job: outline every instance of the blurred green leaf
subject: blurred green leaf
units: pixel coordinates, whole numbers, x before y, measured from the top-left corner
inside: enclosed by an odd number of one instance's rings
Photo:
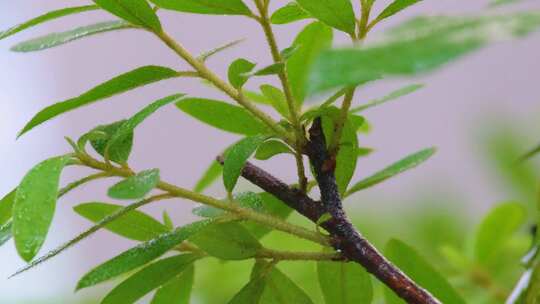
[[[161,32],[161,24],[155,12],[146,0],[93,0],[94,2],[105,10],[133,24],[146,28],[155,32]]]
[[[414,85],[409,85],[401,88],[392,92],[388,95],[381,98],[370,101],[366,104],[355,107],[350,110],[351,113],[355,113],[364,111],[368,109],[385,103],[396,99],[403,96],[410,94],[424,87],[424,85],[420,84],[412,84]]]
[[[232,192],[237,182],[246,163],[251,156],[264,141],[266,140],[267,136],[261,135],[256,135],[258,136],[247,137],[234,144],[224,155],[223,178],[224,185],[227,191]]]
[[[12,27],[4,31],[0,32],[0,40],[40,24],[56,19],[66,16],[99,9],[99,7],[95,5],[87,5],[83,6],[70,7],[61,9],[48,12],[44,14],[20,24]]]
[[[145,66],[118,76],[106,82],[101,84],[77,97],[57,103],[45,108],[35,115],[29,123],[19,132],[18,137],[44,122],[64,113],[92,103],[130,90],[139,87],[162,80],[173,78],[178,76],[177,72],[169,68],[157,66]]]
[[[350,34],[354,36],[356,24],[356,21],[352,5],[350,0],[327,0],[323,1],[301,0],[295,0],[302,8],[308,12],[315,18],[325,23],[330,26]]]
[[[12,238],[12,222],[11,220],[6,223],[2,225],[0,225],[0,247]]]
[[[60,176],[64,168],[70,160],[70,156],[61,156],[48,159],[40,163],[30,170],[23,179],[17,189],[14,200],[13,211],[13,235],[18,253],[26,262],[32,260],[38,252],[46,238],[55,212]]]
[[[327,304],[350,304],[363,303],[368,304],[372,302],[373,296],[373,289],[371,279],[368,273],[359,265],[355,263],[333,262],[322,261],[317,263],[318,280]]]
[[[135,269],[148,263],[159,257],[213,222],[212,220],[202,220],[204,221],[195,222],[182,227],[177,228],[173,231],[162,235],[154,239],[141,244],[126,251],[112,259],[98,266],[83,276],[78,283],[76,289],[78,290],[92,286],[108,280]]]
[[[174,224],[167,210],[163,210],[162,216],[163,220],[163,222],[166,228],[170,231],[174,229]]]
[[[76,28],[72,30],[61,32],[53,33],[28,40],[19,43],[10,48],[11,51],[18,52],[32,52],[52,48],[58,46],[86,37],[95,35],[101,33],[125,29],[134,28],[128,23],[121,20],[117,20],[111,21],[102,22]]]
[[[253,257],[261,247],[258,241],[243,227],[239,223],[230,222],[228,223],[223,223],[210,225],[199,232],[190,238],[190,241],[209,254],[218,258],[226,260],[240,260]]]
[[[309,94],[319,93],[326,90],[348,86],[352,86],[384,76],[407,76],[432,71],[475,50],[495,40],[507,39],[513,36],[522,36],[532,31],[540,25],[540,13],[534,12],[528,12],[498,16],[472,17],[421,17],[389,30],[384,43],[359,49],[342,49],[323,51],[311,68],[308,89]]]
[[[486,263],[497,254],[498,251],[504,246],[506,241],[526,222],[526,210],[521,204],[515,203],[505,203],[494,208],[482,221],[476,233],[474,247],[476,260],[481,263]]]
[[[270,215],[286,220],[293,211],[290,207],[269,193],[264,192],[258,194],[258,195],[262,202],[263,212]],[[243,224],[250,232],[253,236],[259,239],[267,234],[272,231],[273,228],[250,221],[243,223]]]
[[[252,278],[227,304],[255,304],[259,303],[263,293],[265,286],[266,282],[266,278],[264,277],[260,277]]]
[[[310,14],[303,9],[295,2],[291,2],[286,5],[278,9],[272,14],[271,19],[271,23],[276,24],[286,24],[305,19],[310,18]]]
[[[274,63],[270,65],[264,67],[253,72],[253,76],[262,76],[275,75],[281,73],[284,69],[284,64],[280,62],[276,63]]]
[[[354,193],[370,187],[372,187],[380,183],[401,173],[414,168],[426,161],[436,152],[436,148],[428,148],[415,153],[408,156],[391,165],[380,171],[360,181],[354,185],[347,191],[346,196],[350,195]]]
[[[221,164],[214,160],[206,170],[201,177],[197,182],[194,188],[194,192],[200,193],[202,192],[215,182],[221,175],[223,170]]]
[[[195,262],[198,257],[188,254],[184,254],[162,259],[147,266],[134,274],[110,291],[101,302],[103,304],[129,304],[134,303],[155,289],[166,283],[185,270]]]
[[[396,0],[389,5],[377,16],[376,20],[382,20],[394,15],[410,6],[411,6],[421,1],[422,0]]]
[[[140,241],[147,241],[157,237],[160,235],[169,231],[169,229],[158,221],[146,214],[137,210],[133,210],[103,227],[108,230],[120,235],[129,239]],[[75,206],[73,210],[80,215],[93,222],[98,223],[109,216],[113,215],[124,207],[118,205],[96,202],[86,203]]]
[[[491,0],[490,2],[490,6],[493,7],[505,5],[512,4],[522,1],[520,0]]]
[[[97,153],[104,157],[105,157],[107,151],[108,159],[114,162],[122,164],[126,163],[131,153],[133,144],[133,133],[123,137],[121,140],[117,140],[113,146],[109,145],[109,141],[118,130],[125,122],[127,120],[122,120],[111,124],[98,126],[82,137],[83,138],[90,134],[100,133],[101,136],[94,138],[90,138],[91,145]]]
[[[304,290],[303,290],[294,282],[282,272],[275,267],[273,267],[267,275],[267,282],[262,296],[258,304],[268,304],[283,303],[285,300],[287,303],[304,304],[313,304],[313,302]]]
[[[177,276],[159,288],[156,292],[152,300],[151,304],[190,304],[190,298],[194,280],[194,266],[190,266]]]
[[[186,95],[182,94],[176,94],[158,100],[150,104],[134,115],[130,118],[124,121],[112,135],[108,142],[107,141],[106,152],[111,147],[116,145],[117,142],[121,143],[134,132],[135,128],[139,125],[146,119],[162,107],[174,102],[178,102]]]
[[[289,118],[289,110],[286,99],[285,94],[279,89],[271,85],[265,84],[261,85],[260,89],[264,96],[270,100],[274,109],[279,113],[285,118]]]
[[[17,189],[14,189],[9,193],[5,195],[1,200],[0,198],[0,226],[4,225],[5,224],[11,219],[13,207],[15,196]]]
[[[291,85],[293,95],[297,104],[302,104],[306,96],[306,88],[308,83],[309,71],[312,64],[316,59],[322,50],[332,47],[333,33],[331,28],[319,22],[314,22],[305,27],[298,35],[295,39],[292,45],[297,48],[293,55],[286,61],[286,68]]]
[[[462,304],[466,303],[442,275],[434,268],[421,256],[412,248],[399,240],[393,239],[388,242],[385,251],[387,258],[408,275],[413,280],[432,294],[443,303]],[[397,303],[406,303],[400,299],[389,289],[385,287],[385,293],[386,303],[390,304]]]
[[[184,12],[202,14],[232,15],[251,15],[249,8],[240,0],[149,0],[162,8]]]
[[[245,75],[250,72],[255,68],[256,64],[253,63],[243,58],[239,58],[232,62],[233,63],[229,66],[228,73],[228,77],[229,81],[235,88],[240,89],[247,81],[249,77]]]
[[[248,111],[243,108],[220,101],[200,98],[185,98],[182,102],[177,104],[178,108],[189,115],[199,120],[216,128],[229,132],[246,135],[254,135],[264,133],[268,131],[267,127],[259,120],[253,117]]]
[[[286,153],[293,154],[291,148],[282,142],[277,140],[269,140],[260,145],[255,154],[255,158],[259,160],[267,160],[277,155]]]
[[[138,199],[142,198],[148,194],[152,190],[156,187],[160,180],[159,169],[152,169],[143,171],[133,176],[131,176],[109,188],[108,192],[108,196],[112,198],[125,200]]]

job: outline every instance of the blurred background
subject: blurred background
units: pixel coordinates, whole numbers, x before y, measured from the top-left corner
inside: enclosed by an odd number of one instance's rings
[[[396,237],[415,245],[422,254],[435,260],[442,245],[463,246],[485,212],[496,203],[507,201],[522,202],[532,209],[540,166],[532,162],[512,167],[512,160],[540,140],[539,100],[540,58],[540,32],[522,39],[492,45],[434,73],[413,79],[384,80],[360,89],[355,100],[355,105],[382,96],[407,84],[424,83],[424,88],[397,101],[364,113],[372,126],[371,134],[360,136],[361,145],[375,148],[375,153],[361,160],[354,180],[364,177],[421,148],[436,146],[438,151],[435,157],[419,168],[352,197],[347,203],[359,228],[380,247],[391,237]],[[57,118],[15,141],[16,134],[35,113],[47,105],[75,96],[102,82],[139,66],[154,64],[180,69],[186,65],[150,34],[129,30],[99,35],[33,54],[10,53],[9,48],[17,42],[44,34],[111,19],[105,12],[89,12],[48,23],[0,42],[0,196],[10,191],[33,165],[44,159],[68,151],[64,136],[75,138],[97,125],[113,122],[131,115],[150,102],[177,92],[203,97],[225,98],[196,80],[178,79],[162,82],[117,96]],[[6,278],[25,263],[17,256],[12,242],[0,248],[0,303],[93,303],[113,285],[108,284],[74,294],[75,282],[92,267],[133,246],[131,242],[103,230],[45,265],[13,279]],[[157,113],[138,128],[131,164],[134,169],[161,168],[161,177],[176,184],[191,187],[217,154],[239,137],[211,129],[170,106]],[[247,38],[243,43],[211,59],[209,65],[223,76],[231,61],[239,57],[246,57],[255,62],[269,62],[270,58],[261,30],[248,18],[189,15],[159,11],[166,29],[194,53],[200,53],[235,39]],[[91,225],[72,211],[73,205],[90,201],[109,201],[104,190],[113,181],[107,180],[94,183],[68,195],[59,202],[51,232],[42,252],[55,248]],[[249,273],[249,264],[211,261],[197,273],[196,298],[201,303],[223,303],[240,287]],[[513,10],[540,9],[537,1],[526,1],[513,5],[489,8],[487,1],[440,0],[423,2],[385,23],[372,33],[373,38],[387,27],[417,15],[446,15],[508,12]],[[16,1],[0,1],[0,31],[53,9],[85,4],[89,1],[20,0]],[[165,208],[178,226],[193,219],[190,202],[171,199],[143,210],[158,217]],[[294,182],[294,161],[288,157],[280,156],[261,165],[284,180]],[[311,268],[290,263],[286,268],[293,278],[320,300]],[[275,27],[281,48],[288,46],[306,21],[291,25]],[[266,240],[301,248],[306,244],[272,235]],[[223,286],[204,293],[210,278],[220,276]],[[88,173],[69,168],[63,176],[65,182]],[[219,181],[208,192],[217,196],[225,195]],[[385,6],[390,1],[378,0],[375,10]],[[345,43],[346,39],[338,35],[338,43]],[[246,182],[242,188],[253,189]],[[277,6],[285,1],[274,1]]]

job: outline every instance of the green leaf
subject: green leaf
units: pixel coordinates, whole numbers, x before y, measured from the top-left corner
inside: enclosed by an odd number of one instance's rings
[[[322,51],[331,47],[333,39],[332,29],[320,22],[315,22],[305,27],[295,39],[292,45],[297,47],[297,49],[292,56],[286,62],[287,72],[289,77],[294,98],[298,104],[302,104],[306,96],[306,89],[308,82],[310,68]]]
[[[12,222],[11,220],[6,223],[2,225],[0,225],[0,247],[3,245],[12,238]]]
[[[210,225],[190,238],[190,241],[209,254],[218,258],[226,260],[240,260],[253,257],[261,247],[259,243],[242,225],[232,222],[227,223],[217,224]]]
[[[102,22],[76,28],[72,30],[61,32],[53,33],[28,40],[15,45],[9,50],[16,52],[33,52],[51,48],[65,44],[72,41],[78,40],[82,38],[106,32],[132,28],[132,26],[124,21],[119,20]]]
[[[150,104],[130,118],[122,123],[111,137],[107,144],[106,150],[111,147],[116,145],[117,143],[121,143],[127,138],[132,135],[136,127],[141,124],[144,120],[154,113],[159,109],[164,106],[174,102],[178,102],[186,95],[182,94],[176,94],[158,100]]]
[[[158,289],[155,294],[150,304],[190,304],[190,298],[194,280],[194,266],[190,266],[180,274]]]
[[[204,62],[205,61],[209,59],[211,57],[223,51],[233,47],[239,44],[245,40],[246,39],[239,39],[227,43],[205,52],[198,56],[198,59]]]
[[[259,303],[263,293],[265,286],[266,282],[266,278],[264,276],[262,277],[253,278],[227,303],[229,304],[255,304]]]
[[[266,287],[258,304],[290,303],[301,304],[313,304],[313,302],[304,290],[303,290],[294,282],[283,273],[275,267],[273,267],[267,276],[267,282]]]
[[[30,170],[23,179],[17,189],[14,200],[13,211],[13,235],[18,253],[26,262],[32,260],[41,247],[46,237],[54,215],[58,193],[60,175],[70,159],[70,156],[60,156],[43,161]]]
[[[319,282],[326,304],[350,304],[363,303],[368,304],[372,302],[373,298],[373,289],[371,279],[368,273],[359,265],[355,263],[331,262],[322,261],[317,263],[317,269]]]
[[[279,62],[267,66],[254,72],[253,75],[256,76],[261,76],[276,75],[282,72],[284,68],[284,64],[280,62]]]
[[[291,148],[282,142],[277,140],[269,140],[260,145],[254,157],[259,160],[267,160],[277,155],[286,153],[293,154]]]
[[[92,103],[130,90],[139,87],[162,80],[173,78],[178,76],[177,72],[169,68],[157,66],[145,66],[118,76],[106,82],[101,84],[77,97],[51,105],[42,110],[32,118],[32,119],[19,133],[19,137],[30,130],[46,121],[64,113]]]
[[[149,170],[143,171],[136,175],[129,177],[113,186],[108,190],[108,196],[112,198],[125,200],[138,199],[142,198],[148,194],[152,190],[156,187],[160,180],[159,169],[153,169]]]
[[[256,64],[253,63],[243,58],[239,58],[234,61],[229,67],[228,72],[228,77],[229,81],[235,88],[240,89],[247,81],[249,77],[245,75],[250,72],[255,68]]]
[[[0,33],[0,40],[8,37],[25,30],[40,24],[59,18],[70,15],[88,11],[100,9],[95,5],[87,5],[85,6],[70,7],[57,10],[51,11],[18,25],[12,27]]]
[[[194,192],[200,193],[202,192],[215,182],[221,175],[223,171],[221,164],[214,160],[211,164],[206,170],[203,175],[197,182],[194,188]]]
[[[394,15],[410,6],[411,6],[423,0],[396,0],[389,5],[380,13],[376,19],[377,20],[382,20]]]
[[[155,32],[161,32],[161,24],[155,12],[146,0],[92,0],[98,5],[104,9],[117,16],[135,25],[144,27]]]
[[[354,193],[370,187],[374,186],[407,170],[412,169],[416,167],[422,163],[428,160],[436,152],[436,148],[428,148],[415,153],[408,156],[378,172],[360,181],[350,188],[347,192],[346,196],[350,195]]]
[[[168,228],[150,216],[142,212],[136,210],[132,210],[121,217],[103,227],[108,230],[120,235],[129,239],[140,241],[147,241],[157,237],[161,234],[168,232]],[[96,202],[86,203],[74,207],[75,212],[89,220],[95,223],[99,223],[104,219],[116,213],[124,207],[118,205]]]
[[[510,14],[505,16],[468,17],[423,17],[415,19],[389,31],[383,44],[357,49],[342,49],[323,51],[311,68],[308,90],[309,94],[313,94],[332,89],[355,85],[385,76],[409,76],[432,71],[477,49],[492,41],[504,39],[514,36],[523,36],[540,25],[540,14],[535,12],[527,13]]]
[[[303,0],[295,0],[302,8],[308,12],[315,18],[332,27],[350,34],[354,36],[356,25],[356,21],[352,5],[350,0],[327,0],[323,1]]]
[[[111,124],[99,126],[82,136],[80,142],[85,137],[92,134],[100,134],[100,136],[93,138],[90,135],[90,141],[91,145],[97,153],[104,157],[107,154],[109,160],[122,164],[126,163],[131,153],[133,144],[133,132],[119,140],[116,140],[115,144],[111,146],[109,142],[112,137],[125,122],[125,119]]]
[[[385,250],[387,258],[408,275],[413,280],[418,284],[427,290],[443,303],[462,304],[466,303],[463,299],[454,289],[443,276],[412,248],[400,241],[394,239],[389,241]],[[405,303],[401,300],[389,289],[385,287],[385,293],[386,303],[390,304]]]
[[[251,101],[262,105],[272,105],[272,100],[269,99],[265,96],[264,95],[254,91],[244,90],[243,89],[243,93],[246,98]]]
[[[233,133],[247,135],[255,135],[268,132],[267,127],[259,120],[251,115],[248,111],[243,108],[220,101],[207,99],[195,98],[185,98],[182,102],[177,104],[178,108],[189,115],[205,123],[222,130]]]
[[[306,19],[311,17],[311,15],[303,9],[295,2],[291,2],[275,11],[271,17],[271,23],[276,24],[286,24],[301,20]]]
[[[424,85],[420,84],[413,84],[401,88],[392,92],[386,96],[379,99],[372,100],[365,104],[355,107],[350,110],[351,113],[356,113],[364,111],[368,109],[385,103],[394,100],[398,98],[412,93],[424,87]]]
[[[184,12],[200,14],[234,15],[251,15],[249,8],[240,0],[150,0],[155,4],[162,8]]]
[[[505,243],[519,228],[523,226],[526,220],[526,211],[524,207],[517,203],[507,203],[498,206],[492,210],[490,212],[482,221],[476,233],[474,247],[475,257],[478,262],[483,263],[488,263],[492,257],[493,259],[499,251],[505,244]]]
[[[12,217],[12,213],[15,196],[17,189],[14,189],[0,200],[0,226],[1,226],[7,223]]]
[[[160,260],[149,265],[128,278],[117,286],[110,292],[106,296],[101,302],[101,304],[129,304],[134,303],[141,298],[155,289],[166,283],[185,270],[192,264],[198,257],[188,254],[170,257]]]
[[[234,195],[233,198],[241,207],[247,208],[255,210],[259,212],[264,212],[264,206],[261,197],[257,194],[249,191],[240,193]],[[228,214],[224,210],[209,206],[205,205],[201,205],[192,209],[192,213],[201,217],[212,218],[219,217]]]
[[[108,280],[135,269],[148,263],[159,257],[174,247],[187,239],[205,227],[212,223],[212,220],[204,220],[181,227],[177,228],[173,231],[159,236],[159,237],[141,244],[124,252],[112,259],[98,266],[85,275],[81,279],[78,283],[77,290],[89,287]]]
[[[227,191],[232,192],[236,184],[247,161],[260,145],[265,141],[267,137],[262,135],[256,135],[258,136],[247,137],[237,142],[224,154],[223,179],[224,185]]]
[[[169,213],[165,210],[164,209],[162,214],[163,222],[166,228],[170,231],[174,229],[174,227],[175,227],[171,217],[170,217]]]
[[[262,94],[271,101],[273,108],[285,118],[289,118],[289,110],[286,99],[285,94],[279,89],[271,85],[265,84],[260,87]]]

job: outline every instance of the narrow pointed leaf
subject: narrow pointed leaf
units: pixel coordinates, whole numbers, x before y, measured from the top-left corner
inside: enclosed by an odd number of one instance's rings
[[[32,260],[41,247],[46,237],[54,215],[58,193],[60,175],[67,164],[70,158],[69,156],[61,156],[46,160],[37,165],[28,172],[21,182],[15,195],[13,210],[13,235],[18,253],[26,262]]]
[[[182,102],[177,104],[178,108],[189,115],[199,120],[216,128],[229,132],[238,134],[251,135],[266,133],[268,129],[261,121],[253,117],[248,111],[243,108],[220,101],[207,99],[195,98],[185,98]]]
[[[240,89],[247,81],[249,77],[245,75],[250,72],[255,68],[255,64],[245,59],[241,58],[236,60],[229,66],[228,73],[228,77],[229,81],[235,88]]]
[[[385,252],[388,259],[403,271],[413,280],[418,284],[426,289],[443,303],[463,304],[467,303],[463,299],[440,273],[434,268],[421,256],[412,248],[401,241],[393,239],[387,244]],[[386,303],[391,304],[400,304],[405,302],[400,299],[389,289],[385,287],[385,293]]]
[[[147,266],[130,277],[111,290],[101,302],[103,304],[130,304],[135,302],[153,290],[158,288],[184,271],[193,264],[197,257],[189,254],[179,255],[163,259],[153,263]]]
[[[474,250],[476,260],[480,263],[488,264],[491,259],[496,257],[496,255],[505,244],[508,239],[520,228],[524,225],[527,217],[525,208],[521,204],[515,203],[505,203],[494,208],[483,220],[479,227],[475,237]]]
[[[12,221],[8,221],[8,222],[2,225],[0,225],[0,247],[12,238]]]
[[[286,24],[301,20],[310,18],[312,16],[295,2],[291,2],[275,11],[271,17],[271,22],[274,24]]]
[[[361,266],[355,263],[331,262],[322,261],[317,263],[317,270],[319,282],[326,304],[349,304],[364,303],[368,304],[372,302],[373,298],[373,288],[370,276]]]
[[[35,38],[14,45],[10,50],[16,52],[31,52],[44,50],[65,44],[69,42],[102,33],[119,30],[128,29],[133,28],[130,24],[121,20],[102,22],[76,28],[72,30],[62,32],[58,32]]]
[[[326,0],[322,1],[304,0],[297,0],[296,2],[305,10],[311,14],[315,18],[332,27],[350,34],[355,34],[356,21],[352,5],[350,0]]]
[[[0,40],[40,24],[56,19],[66,16],[99,9],[99,7],[95,5],[87,5],[85,6],[70,7],[52,11],[49,12],[27,21],[18,25],[12,27],[0,33]]]
[[[332,89],[356,85],[385,76],[406,76],[429,72],[476,50],[492,41],[507,40],[514,36],[524,36],[540,26],[540,12],[528,12],[498,16],[468,17],[421,17],[389,30],[383,42],[370,47],[358,49],[340,49],[322,52],[311,68],[308,90],[309,94],[313,94]]]
[[[19,133],[20,136],[37,126],[61,114],[109,97],[128,91],[132,89],[163,80],[173,78],[178,76],[177,72],[169,68],[157,66],[145,66],[118,76],[106,82],[101,84],[77,97],[57,103],[45,108],[35,115],[32,119]]]
[[[209,254],[218,258],[226,260],[240,260],[253,257],[261,247],[260,243],[241,225],[237,223],[231,222],[230,223],[216,224],[210,225],[199,232],[190,238],[190,241]]]
[[[225,153],[223,171],[223,179],[224,185],[227,191],[232,192],[240,176],[246,162],[257,149],[265,140],[267,136],[259,135],[257,136],[247,137],[239,141],[235,144]]]
[[[85,275],[78,283],[77,290],[89,287],[113,278],[142,266],[154,260],[199,231],[211,223],[211,220],[204,220],[180,227],[171,232],[162,235],[157,238],[139,245],[130,249],[110,260],[98,266]]]
[[[291,148],[282,142],[277,140],[269,140],[260,145],[255,155],[255,158],[261,160],[267,160],[279,154],[285,154],[283,153],[293,154]]]
[[[113,186],[108,190],[108,196],[112,198],[119,199],[128,200],[135,199],[139,199],[143,197],[156,187],[159,182],[160,178],[158,169],[153,169],[140,172],[136,175],[129,177]]]
[[[146,0],[92,0],[98,5],[104,9],[117,16],[131,23],[151,30],[157,32],[161,32],[161,24],[155,12]]]
[[[198,56],[199,60],[203,61],[203,62],[207,60],[211,57],[219,53],[235,46],[239,44],[245,40],[246,39],[238,39],[225,44],[205,52]]]
[[[255,304],[259,303],[263,293],[266,283],[266,278],[264,277],[253,278],[227,303],[230,304]]]
[[[180,274],[168,282],[158,289],[153,298],[150,304],[190,304],[190,297],[194,282],[194,266],[190,266]]]
[[[284,68],[284,64],[282,63],[275,63],[270,65],[269,65],[258,70],[253,73],[254,76],[261,76],[276,75],[282,72]]]
[[[302,104],[306,96],[306,88],[308,84],[309,74],[309,70],[312,65],[321,52],[326,49],[331,47],[333,39],[332,29],[320,22],[315,22],[305,27],[298,35],[295,39],[292,45],[298,48],[286,62],[287,72],[289,77],[294,98],[298,104]]]
[[[194,192],[200,193],[202,192],[214,183],[221,176],[223,169],[222,171],[222,166],[217,161],[213,161],[210,166],[209,166],[201,177],[197,182],[194,188]]]
[[[12,217],[12,212],[16,191],[18,189],[14,189],[0,200],[0,226],[1,226],[7,223]]]
[[[176,94],[158,100],[154,102],[147,106],[130,118],[122,123],[111,137],[107,144],[107,148],[108,147],[114,146],[117,142],[121,142],[131,135],[134,131],[137,126],[141,124],[144,120],[154,113],[159,109],[171,103],[175,103],[180,101],[185,95],[183,94]]]
[[[98,126],[88,133],[81,137],[81,141],[85,137],[89,136],[91,145],[97,153],[104,157],[107,155],[108,159],[117,163],[122,164],[126,163],[131,153],[133,144],[133,133],[123,137],[121,140],[117,140],[113,146],[109,144],[110,140],[117,131],[125,122],[125,119],[111,124]],[[100,134],[99,137],[92,138],[91,134]]]
[[[104,228],[129,239],[140,241],[147,241],[157,237],[160,235],[169,231],[167,227],[145,213],[135,210],[133,210],[120,217],[114,221],[104,226]],[[77,205],[73,208],[76,213],[95,223],[99,223],[104,219],[116,213],[125,206],[95,202]]]
[[[423,0],[396,0],[389,5],[378,15],[376,19],[378,20],[382,20],[394,15],[410,6],[411,6]]]
[[[150,0],[161,8],[190,13],[203,14],[232,15],[250,15],[251,13],[248,7],[240,0]]]
[[[313,304],[313,302],[305,291],[301,289],[298,285],[277,268],[273,267],[267,275],[266,287],[258,304],[290,303],[301,304]]]
[[[165,209],[162,214],[163,222],[166,228],[170,231],[174,229],[174,223],[168,212]]]
[[[412,169],[416,167],[422,163],[428,160],[436,152],[436,148],[428,148],[415,153],[410,155],[395,163],[376,173],[371,176],[360,181],[351,187],[347,192],[347,196],[354,193],[370,187],[374,186],[407,170]]]
[[[409,85],[394,91],[387,95],[379,99],[372,100],[366,104],[353,108],[349,111],[352,113],[356,113],[361,112],[373,107],[378,106],[387,102],[392,101],[398,98],[412,93],[424,87],[424,85],[420,84],[412,84],[414,85]]]

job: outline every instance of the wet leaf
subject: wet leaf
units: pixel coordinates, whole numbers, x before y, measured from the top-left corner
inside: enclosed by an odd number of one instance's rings
[[[142,198],[148,194],[152,190],[156,187],[160,180],[159,171],[158,169],[153,169],[140,172],[136,175],[129,177],[113,186],[108,190],[108,196],[112,198],[125,200],[138,199]]]
[[[108,159],[114,162],[122,164],[126,163],[131,153],[133,144],[133,133],[123,137],[121,140],[116,140],[115,145],[109,145],[110,140],[120,127],[124,124],[125,120],[122,120],[111,124],[99,126],[81,137],[80,143],[84,142],[83,138],[88,136],[88,134],[100,134],[100,136],[94,138],[90,135],[89,137],[91,145],[97,153],[104,157],[105,157],[107,151]]]

